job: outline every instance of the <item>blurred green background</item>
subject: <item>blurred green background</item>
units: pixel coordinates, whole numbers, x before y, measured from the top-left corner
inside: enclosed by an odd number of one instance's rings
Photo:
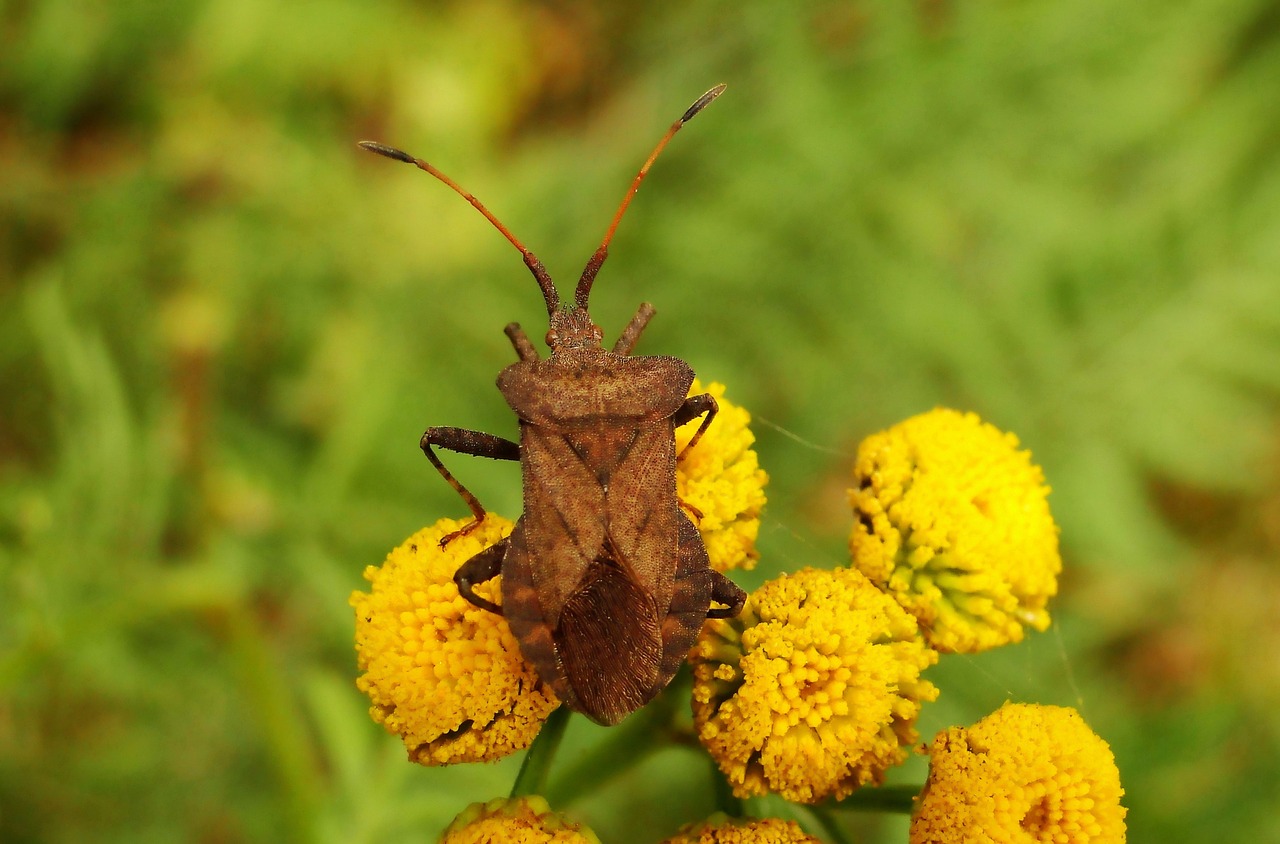
[[[493,378],[514,356],[501,327],[516,319],[541,338],[546,311],[518,255],[473,209],[424,174],[356,150],[356,139],[379,139],[428,158],[484,200],[569,289],[639,165],[670,121],[714,82],[730,90],[672,142],[623,223],[592,300],[610,342],[643,299],[660,310],[639,350],[679,355],[755,414],[760,460],[772,476],[759,570],[741,580],[845,560],[847,467],[861,436],[939,404],[968,409],[1019,435],[1047,470],[1067,564],[1052,630],[995,654],[949,658],[931,674],[944,693],[920,720],[921,735],[975,720],[1007,699],[1074,705],[1117,752],[1133,841],[1280,841],[1280,568],[1280,3],[1265,0],[841,3],[350,2],[2,2],[0,10],[0,838],[6,841],[429,841],[467,803],[506,794],[518,762],[424,770],[370,720],[356,688],[349,597],[363,571],[418,527],[465,509],[416,448],[428,423],[516,434]],[[574,809],[608,842],[653,842],[712,807],[705,762],[687,748],[661,752]],[[492,510],[519,513],[517,467],[456,457],[450,464]],[[906,841],[902,819],[851,818],[859,841]],[[592,725],[572,725],[566,761],[603,735]],[[921,781],[918,760],[894,781]]]

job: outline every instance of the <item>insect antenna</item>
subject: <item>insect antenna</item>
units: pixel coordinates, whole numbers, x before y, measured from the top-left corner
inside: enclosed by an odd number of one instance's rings
[[[380,143],[369,141],[361,141],[357,145],[370,152],[398,161],[411,164],[435,177],[465,199],[496,227],[501,234],[521,252],[525,263],[531,271],[543,294],[549,315],[554,313],[559,305],[559,296],[549,274],[540,260],[528,249],[473,195],[463,189],[451,179],[428,162],[409,155],[403,151]]]
[[[696,100],[671,126],[658,143],[636,176],[615,215],[607,231],[602,243],[589,260],[580,278],[575,293],[575,306],[586,310],[592,285],[597,274],[608,254],[608,247],[623,216],[651,166],[677,131],[720,95],[727,87],[723,83],[714,87]]]

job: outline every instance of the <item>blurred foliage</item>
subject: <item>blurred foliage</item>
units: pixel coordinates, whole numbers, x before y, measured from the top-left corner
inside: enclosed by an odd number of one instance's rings
[[[593,298],[593,313],[612,338],[643,299],[660,308],[640,351],[679,354],[756,414],[761,460],[773,476],[758,580],[783,569],[841,563],[848,524],[843,492],[854,444],[865,434],[938,403],[971,410],[1021,437],[1047,469],[1069,566],[1052,631],[1013,649],[940,665],[941,699],[921,721],[922,734],[977,719],[1007,698],[1076,705],[1118,753],[1134,841],[1280,840],[1273,802],[1280,783],[1280,568],[1280,99],[1280,4],[1272,0],[735,4],[314,2],[305,6],[232,0],[169,4],[12,0],[0,5],[0,379],[0,836],[6,841],[428,841],[465,804],[506,793],[518,762],[428,771],[405,763],[399,742],[374,726],[355,687],[348,597],[364,569],[419,526],[464,508],[416,450],[426,424],[453,424],[513,436],[516,428],[491,380],[513,356],[500,328],[515,318],[540,337],[546,313],[517,253],[457,197],[422,174],[358,152],[355,139],[380,139],[428,157],[485,201],[567,286],[595,246],[633,171],[671,119],[714,82],[730,90],[670,146],[623,224]],[[575,806],[607,842],[654,841],[713,805],[705,762],[686,749],[659,753]],[[491,509],[515,516],[520,499],[515,467],[455,458],[456,470]],[[905,841],[902,819],[852,818],[866,841]],[[574,723],[565,755],[601,739],[601,729]]]

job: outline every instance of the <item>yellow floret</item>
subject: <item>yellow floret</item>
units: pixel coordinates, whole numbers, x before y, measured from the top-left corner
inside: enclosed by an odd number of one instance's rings
[[[712,567],[718,571],[753,568],[758,557],[755,544],[759,528],[759,516],[766,502],[764,490],[768,477],[759,467],[757,455],[751,447],[755,438],[749,428],[750,416],[747,411],[724,398],[725,386],[712,382],[705,387],[695,379],[688,395],[710,393],[718,402],[718,413],[694,448],[682,454],[677,464],[677,491],[681,500],[701,514],[701,518],[694,517],[701,533]],[[697,431],[701,421],[701,417],[681,427],[676,434],[677,454],[682,451]]]
[[[370,697],[372,717],[392,733],[401,736],[412,760],[428,765],[495,760],[527,747],[558,702],[523,658],[506,622],[499,616],[475,606],[460,596],[452,578],[459,566],[480,551],[502,540],[510,531],[513,523],[491,514],[473,532],[457,538],[441,550],[439,540],[465,523],[446,519],[418,532],[390,553],[381,567],[368,567],[364,576],[372,583],[370,593],[353,592],[350,601],[356,615],[356,652],[360,675],[356,685]],[[476,588],[479,595],[498,602],[500,577]]]
[[[571,821],[563,815],[551,811],[545,799],[536,795],[516,798],[500,798],[484,803],[474,803],[456,817],[440,839],[440,844],[599,844],[599,839],[591,830]]]
[[[795,822],[771,818],[753,820],[745,819],[732,819],[721,812],[702,822],[685,826],[676,835],[664,840],[661,844],[821,844],[819,840],[806,834]]]
[[[901,762],[917,737],[914,724],[921,702],[936,698],[937,688],[919,676],[938,656],[919,639],[914,619],[858,571],[807,569],[769,582],[752,594],[739,618],[708,622],[690,656],[695,678],[694,713],[698,735],[740,798],[774,792],[789,800],[808,803],[845,796],[864,784],[881,782],[886,769]]]
[[[1073,708],[1008,703],[970,728],[954,728],[939,733],[930,746],[930,774],[912,820],[910,844],[967,844],[971,842],[1051,842],[1055,844],[1122,844],[1125,840],[1125,808],[1119,803],[1123,792],[1114,758],[1106,742],[1093,733]]]
[[[1025,626],[1043,631],[1051,622],[1046,603],[1056,592],[1061,563],[1058,546],[1058,529],[1050,513],[1042,471],[1018,445],[1017,438],[980,421],[975,415],[937,408],[868,438],[860,445],[854,469],[856,485],[849,493],[856,520],[850,540],[853,563],[914,615],[931,646],[943,652],[975,652],[1022,639]]]

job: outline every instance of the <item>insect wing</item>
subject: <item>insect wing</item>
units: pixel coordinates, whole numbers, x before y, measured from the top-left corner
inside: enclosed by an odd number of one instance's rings
[[[504,613],[526,659],[565,704],[603,724],[614,724],[653,697],[666,684],[659,681],[667,669],[659,621],[651,600],[621,570],[606,563],[593,561],[579,586],[560,609],[554,626],[547,619],[549,607],[534,584],[534,575],[542,565],[528,544],[532,534],[525,529],[523,517],[510,536],[502,583]]]
[[[674,435],[670,421],[665,421],[636,428],[630,447],[621,455],[610,477],[605,498],[606,530],[614,561],[652,596],[655,605],[664,616],[670,603],[677,560],[678,505],[676,495],[675,472],[676,461]]]
[[[563,436],[535,425],[523,424],[521,434],[525,539],[529,552],[536,560],[532,576],[547,615],[545,620],[554,627],[561,607],[582,579],[588,566],[601,552],[605,543],[605,491],[595,474]]]

